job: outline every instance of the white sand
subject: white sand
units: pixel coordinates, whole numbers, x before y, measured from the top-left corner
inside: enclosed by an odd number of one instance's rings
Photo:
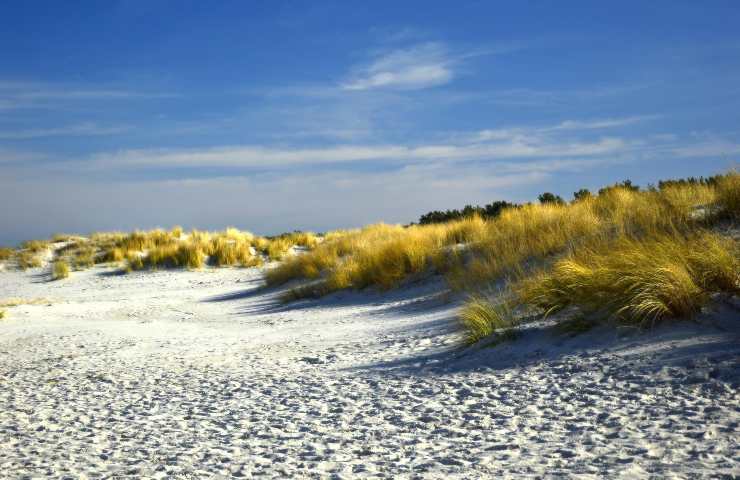
[[[619,335],[609,328],[569,338],[535,324],[516,342],[494,348],[459,350],[453,329],[456,304],[440,294],[441,282],[431,281],[384,295],[347,293],[285,307],[275,301],[275,292],[259,293],[260,271],[235,269],[142,273],[113,277],[106,268],[95,268],[58,282],[47,282],[42,270],[0,272],[0,297],[49,298],[53,303],[8,308],[9,318],[0,322],[0,477],[46,477],[216,478],[261,476],[285,478],[477,478],[574,475],[581,478],[730,476],[740,474],[740,399],[740,316],[736,303],[716,302],[716,311],[701,315],[702,324],[687,323],[642,334]]]

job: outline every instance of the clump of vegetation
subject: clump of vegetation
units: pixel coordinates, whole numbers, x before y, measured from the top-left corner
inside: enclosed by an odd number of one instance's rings
[[[717,197],[717,202],[721,216],[735,220],[740,219],[740,173],[734,172],[732,174],[715,178]]]
[[[62,260],[58,260],[53,263],[52,270],[52,279],[57,280],[69,277],[70,269],[66,261]]]
[[[6,311],[1,309],[0,310],[0,319],[4,319],[6,316]]]
[[[506,301],[495,303],[482,295],[472,295],[465,304],[459,315],[460,320],[464,329],[466,343],[473,344],[496,333],[501,340],[514,338],[515,334],[514,328],[517,324],[517,320]]]
[[[421,216],[418,223],[422,225],[460,220],[465,218],[478,217],[486,219],[491,219],[497,217],[504,209],[515,207],[518,205],[504,201],[496,201],[484,206],[477,206],[467,205],[461,210],[456,209],[443,211],[433,211]]]
[[[75,251],[73,261],[76,269],[80,270],[94,266],[96,257],[96,253],[95,249],[92,245],[84,244]]]
[[[374,284],[385,289],[399,285],[409,275],[418,274],[428,270],[445,271],[453,254],[445,249],[457,244],[479,241],[486,227],[486,222],[476,216],[449,223],[404,227],[396,225],[379,224],[369,226],[357,231],[327,238],[313,250],[307,253],[289,258],[266,274],[267,285],[279,285],[296,278],[313,279],[323,277],[320,285],[314,285],[310,291],[324,294],[350,287],[360,289]]]
[[[49,241],[41,240],[29,240],[31,241],[26,241],[21,244],[21,248],[29,252],[34,253],[39,253],[48,249],[50,245]]]
[[[43,262],[41,258],[36,254],[28,250],[19,252],[17,259],[18,267],[23,270],[31,268],[38,268],[42,266]]]
[[[145,257],[138,257],[134,264],[130,265],[131,269],[142,269],[175,268],[182,267],[192,269],[202,268],[205,262],[205,255],[199,246],[191,244],[184,244],[167,244],[156,247],[149,251]]]
[[[258,257],[252,254],[252,248],[249,241],[237,239],[232,239],[225,236],[216,238],[212,241],[211,246],[209,260],[214,266],[230,266],[239,265],[247,267],[250,266],[256,266],[259,262]]]
[[[428,214],[423,225],[401,226],[380,224],[336,235],[329,234],[310,252],[290,257],[266,273],[267,285],[279,285],[297,279],[309,280],[286,294],[288,300],[311,296],[320,296],[343,288],[392,288],[422,272],[443,272],[452,288],[474,294],[461,315],[470,342],[494,332],[512,329],[506,312],[533,309],[550,313],[568,308],[587,319],[610,318],[644,327],[668,317],[689,316],[699,310],[712,292],[737,292],[739,272],[737,244],[707,231],[718,219],[737,218],[740,176],[733,172],[707,181],[663,183],[660,189],[652,187],[642,190],[628,180],[602,189],[595,195],[584,189],[576,192],[570,204],[554,194],[541,194],[540,203],[503,208],[493,217],[468,216],[443,223],[445,216]],[[491,303],[477,293],[493,285],[512,286],[514,293],[506,303]]]
[[[660,235],[645,239],[621,238],[615,241],[579,248],[557,261],[551,269],[521,282],[518,288],[522,303],[541,308],[547,314],[575,306],[584,314],[613,319],[626,323],[648,326],[667,317],[688,317],[696,313],[707,301],[711,292],[740,292],[740,287],[737,283],[740,270],[740,244],[706,231],[696,235]]]
[[[13,255],[15,252],[12,248],[4,247],[0,247],[0,261],[4,261],[10,259]]]

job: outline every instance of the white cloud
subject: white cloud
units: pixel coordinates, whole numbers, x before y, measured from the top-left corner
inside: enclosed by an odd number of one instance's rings
[[[8,110],[26,108],[47,107],[54,103],[76,101],[98,101],[167,98],[177,97],[175,93],[166,93],[139,91],[111,88],[102,88],[80,85],[43,83],[35,82],[20,82],[0,81],[0,110]]]
[[[454,60],[449,54],[446,47],[438,43],[426,43],[407,48],[394,50],[380,55],[368,65],[357,68],[346,82],[341,85],[344,90],[366,90],[380,88],[419,89],[446,84],[454,78],[452,67]]]
[[[590,142],[544,141],[527,141],[520,139],[505,142],[481,144],[433,144],[416,146],[396,145],[350,145],[311,149],[301,148],[270,148],[255,146],[240,146],[185,150],[131,150],[95,155],[85,164],[100,168],[123,167],[195,167],[199,166],[220,167],[274,167],[385,160],[407,163],[446,160],[496,160],[514,158],[544,158],[589,156],[619,153],[629,148],[631,144],[619,138],[604,138]]]
[[[112,127],[104,127],[91,123],[82,123],[80,124],[70,125],[62,127],[49,128],[43,129],[34,129],[0,132],[0,139],[9,140],[21,140],[57,136],[87,136],[112,135],[122,133],[130,129],[122,126]]]
[[[585,121],[574,121],[570,120],[561,122],[560,124],[550,128],[549,130],[583,130],[602,129],[620,127],[658,118],[658,115],[647,115],[643,116],[635,116],[618,118],[600,119]]]

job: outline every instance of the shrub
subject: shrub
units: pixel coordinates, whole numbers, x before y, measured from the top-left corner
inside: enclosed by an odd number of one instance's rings
[[[62,260],[58,260],[53,263],[52,272],[52,278],[55,280],[66,278],[69,276],[70,270],[68,265],[66,261]]]
[[[574,201],[578,201],[583,200],[592,196],[591,192],[587,189],[583,188],[575,192],[574,191],[573,197],[574,195]]]
[[[424,225],[436,223],[442,223],[461,219],[476,216],[487,219],[491,219],[497,217],[504,209],[509,208],[516,207],[517,205],[504,201],[496,201],[483,207],[467,205],[461,210],[433,211],[421,216],[419,220],[419,224]]]
[[[539,195],[538,199],[541,204],[546,204],[550,203],[555,204],[564,204],[564,201],[561,197],[550,192],[546,192]]]

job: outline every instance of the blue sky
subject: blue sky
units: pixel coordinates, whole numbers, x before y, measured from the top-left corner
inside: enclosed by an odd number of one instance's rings
[[[3,2],[0,14],[0,245],[59,232],[182,226],[214,229],[232,225],[265,234],[296,229],[324,230],[379,221],[410,222],[424,212],[502,199],[528,202],[547,189],[568,198],[580,187],[593,188],[628,178],[642,185],[662,178],[714,174],[737,165],[740,148],[740,10],[738,2],[461,2],[119,1]]]

